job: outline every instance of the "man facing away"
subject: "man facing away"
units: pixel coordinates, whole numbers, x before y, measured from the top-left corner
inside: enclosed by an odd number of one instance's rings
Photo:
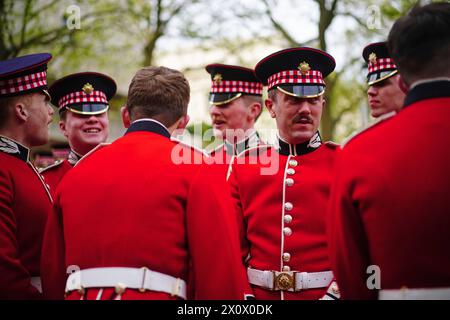
[[[370,128],[352,139],[342,150],[332,196],[330,219],[330,238],[332,265],[344,299],[450,299],[450,253],[448,249],[450,224],[450,202],[448,192],[450,188],[450,152],[448,147],[450,143],[450,64],[448,58],[450,54],[450,3],[434,3],[423,7],[414,7],[409,14],[396,21],[389,34],[388,46],[400,74],[400,85],[407,93],[403,108],[397,115]]]
[[[190,94],[188,82],[180,72],[163,67],[147,67],[138,71],[130,84],[126,108],[122,109],[123,121],[128,130],[123,137],[89,155],[68,172],[58,188],[54,213],[48,222],[43,248],[43,288],[47,298],[62,298],[66,290],[67,299],[244,299],[245,270],[238,256],[239,249],[236,222],[228,217],[233,217],[231,201],[223,192],[226,185],[218,166],[183,163],[178,157],[182,152],[188,155],[185,159],[202,159],[203,153],[169,139],[174,130],[184,128],[188,122],[187,108]],[[75,271],[66,279],[66,270]],[[187,278],[194,289],[186,287]]]
[[[30,148],[47,143],[49,138],[48,126],[52,120],[53,110],[49,103],[50,97],[47,91],[47,83],[46,76],[47,64],[51,57],[49,53],[39,53],[20,57],[0,62],[0,247],[0,299],[41,299],[40,262],[41,247],[46,220],[51,211],[52,199],[48,189],[39,173],[30,161]]]

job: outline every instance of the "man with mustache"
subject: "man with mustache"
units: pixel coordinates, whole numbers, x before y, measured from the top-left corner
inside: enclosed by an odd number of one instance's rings
[[[256,299],[337,299],[339,294],[329,262],[325,229],[325,216],[333,173],[333,167],[337,152],[337,145],[332,143],[322,143],[318,128],[325,101],[323,95],[325,91],[324,78],[334,70],[335,64],[333,57],[322,51],[310,48],[301,47],[286,49],[275,53],[261,60],[255,67],[256,76],[268,87],[268,97],[265,104],[272,117],[276,120],[278,131],[278,147],[263,146],[248,150],[236,158],[229,181],[239,214],[242,256],[248,267],[248,279],[253,288]],[[270,171],[270,167],[278,169]]]
[[[211,105],[210,112],[214,133],[216,137],[223,140],[223,143],[218,147],[210,152],[211,157],[218,163],[224,163],[229,164],[234,156],[249,148],[263,144],[254,128],[255,123],[262,111],[262,94],[263,86],[255,76],[253,70],[238,66],[219,64],[211,64],[206,66],[206,70],[211,76],[212,83],[209,97],[209,101]]]
[[[20,57],[0,62],[0,300],[9,299],[40,299],[42,295],[40,279],[41,272],[40,265],[41,246],[47,218],[52,209],[52,199],[48,189],[44,182],[42,177],[30,161],[30,147],[46,144],[49,138],[48,127],[52,120],[53,110],[49,103],[50,97],[47,91],[47,80],[46,76],[47,64],[51,57],[49,53],[39,53]]]
[[[372,117],[382,120],[387,117],[394,115],[399,112],[403,105],[405,94],[400,88],[397,82],[399,77],[397,67],[389,54],[386,42],[379,42],[370,44],[364,48],[362,55],[368,66],[367,82],[369,86],[367,94]]]
[[[68,158],[43,169],[41,172],[53,195],[55,193],[57,186],[63,177],[78,161],[83,156],[99,145],[107,140],[109,132],[109,121],[107,112],[109,108],[108,102],[114,95],[116,91],[116,84],[113,79],[106,75],[94,72],[83,72],[69,75],[56,81],[49,89],[52,99],[53,105],[58,106],[60,118],[59,126],[61,131],[68,140],[71,149]]]

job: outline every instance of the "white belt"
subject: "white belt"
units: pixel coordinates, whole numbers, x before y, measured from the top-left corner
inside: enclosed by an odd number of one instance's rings
[[[290,271],[282,272],[269,270],[265,271],[249,268],[247,270],[248,279],[251,284],[259,286],[269,290],[282,290],[294,292],[308,289],[328,287],[334,277],[332,271],[318,272],[302,272]]]
[[[450,300],[450,288],[429,288],[411,289],[407,288],[405,289],[388,289],[379,291],[379,299],[382,300]]]
[[[41,277],[31,277],[31,283],[41,294],[42,292],[42,290]]]
[[[77,271],[71,274],[68,278],[66,285],[66,293],[78,289],[81,293],[83,289],[97,287],[95,288],[115,287],[116,293],[121,294],[126,288],[137,289],[142,292],[148,290],[168,293],[186,300],[186,284],[184,280],[161,273],[149,270],[148,268],[135,268],[113,267],[106,268],[94,268]]]

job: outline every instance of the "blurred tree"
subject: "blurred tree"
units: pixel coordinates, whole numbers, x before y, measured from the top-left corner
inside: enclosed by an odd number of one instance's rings
[[[304,17],[305,12],[299,12],[298,19],[298,28],[292,29],[287,26],[285,16],[277,17],[276,12],[277,6],[283,1],[271,0],[260,0],[264,5],[264,9],[261,15],[269,20],[274,29],[281,38],[285,40],[287,46],[314,46],[324,51],[328,51],[329,35],[332,24],[341,17],[351,17],[357,25],[351,23],[352,29],[346,32],[347,39],[341,39],[345,43],[351,43],[350,39],[355,40],[355,33],[367,40],[382,36],[386,38],[391,24],[415,4],[418,0],[402,0],[395,2],[385,0],[377,1],[333,0],[311,0],[311,4],[315,5],[318,10],[318,19],[316,23],[316,35],[309,39],[303,40],[298,38],[298,29],[306,22],[300,17]],[[337,71],[327,78],[327,88],[325,95],[328,107],[323,110],[321,126],[321,132],[325,140],[334,139],[336,126],[346,113],[355,112],[358,108],[361,101],[352,101],[351,105],[343,108],[342,103],[338,100],[344,98],[349,104],[351,99],[342,96],[345,86],[338,85],[343,75],[355,65],[362,63],[361,54],[362,48],[357,50],[352,49],[354,54],[348,56],[344,66],[338,66]],[[365,91],[365,88],[354,82],[346,80],[346,85],[352,84],[354,90]],[[294,11],[299,7],[295,1],[290,1],[290,8]],[[356,96],[366,99],[360,92]],[[339,87],[339,95],[334,91]],[[352,90],[346,90],[351,95]],[[309,11],[308,15],[313,16]],[[307,6],[302,6],[302,10]],[[337,109],[337,105],[342,106]]]

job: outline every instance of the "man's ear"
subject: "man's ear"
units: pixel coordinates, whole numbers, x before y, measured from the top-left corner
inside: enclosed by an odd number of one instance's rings
[[[67,138],[68,136],[66,129],[66,125],[65,121],[61,120],[59,122],[59,127],[64,136]]]
[[[121,110],[121,115],[123,124],[125,128],[129,128],[129,127],[131,124],[131,120],[130,116],[129,111],[126,105],[122,107],[121,106],[120,112]]]
[[[19,121],[22,122],[26,122],[30,115],[27,107],[23,102],[19,101],[13,106],[14,114]]]
[[[252,103],[250,107],[250,114],[254,122],[255,120],[256,122],[256,118],[260,115],[262,111],[262,107],[260,103],[254,102],[256,103]]]
[[[264,104],[265,102],[265,105],[269,112],[271,117],[274,118],[276,117],[275,111],[273,110],[274,104],[273,106],[273,101],[270,99],[265,99]]]
[[[182,116],[179,121],[177,125],[176,129],[181,129],[181,130],[185,129],[188,124],[190,119],[189,115],[185,114],[187,115]]]
[[[406,94],[408,93],[409,89],[409,84],[408,86],[402,78],[400,74],[399,74],[397,78],[397,83],[400,89]]]

